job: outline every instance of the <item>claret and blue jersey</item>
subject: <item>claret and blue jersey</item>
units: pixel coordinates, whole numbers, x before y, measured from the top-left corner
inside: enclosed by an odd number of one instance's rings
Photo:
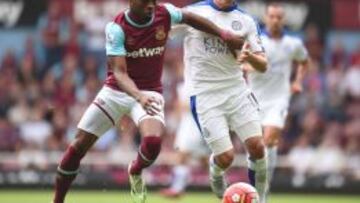
[[[132,78],[139,89],[161,92],[162,90],[161,78],[165,47],[171,26],[182,21],[182,13],[180,9],[170,4],[165,4],[161,5],[157,5],[151,20],[145,24],[138,24],[131,19],[128,14],[129,10],[122,12],[115,17],[114,21],[107,24],[105,32],[106,32],[106,52],[107,56],[125,56],[127,65],[128,75]],[[114,89],[119,89],[115,78],[112,71],[109,66],[107,78],[104,84]]]

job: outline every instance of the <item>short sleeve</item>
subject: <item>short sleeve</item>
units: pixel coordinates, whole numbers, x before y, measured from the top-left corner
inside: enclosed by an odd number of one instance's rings
[[[171,23],[172,25],[181,23],[183,17],[181,9],[169,3],[165,3],[164,5],[165,7],[168,11],[171,17]]]
[[[297,39],[295,45],[294,60],[297,61],[305,61],[308,57],[308,53],[304,45],[301,40]]]
[[[247,40],[250,46],[250,50],[253,52],[264,52],[264,50],[260,36],[260,30],[258,25],[256,21],[255,23],[255,20],[251,18],[249,21],[249,29],[247,37]]]
[[[125,39],[125,35],[120,25],[119,25],[114,22],[109,22],[106,26],[105,30],[106,36],[106,55],[118,56],[122,56],[126,55],[126,51],[124,43]]]

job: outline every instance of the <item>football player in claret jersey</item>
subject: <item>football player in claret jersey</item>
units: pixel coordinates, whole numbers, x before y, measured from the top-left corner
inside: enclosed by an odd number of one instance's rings
[[[92,103],[85,112],[78,124],[78,130],[75,140],[67,149],[58,167],[58,174],[56,179],[54,203],[63,203],[67,192],[72,182],[75,178],[79,170],[80,161],[99,137],[110,128],[118,123],[122,115],[129,115],[137,125],[142,136],[142,140],[139,149],[137,159],[129,165],[129,176],[133,201],[141,203],[145,202],[146,196],[146,188],[141,176],[142,170],[152,164],[160,153],[162,136],[164,129],[164,101],[162,95],[162,89],[161,78],[165,46],[172,24],[185,23],[195,28],[222,38],[234,48],[242,46],[243,42],[242,38],[221,29],[206,19],[182,10],[170,4],[157,5],[156,0],[129,0],[130,8],[117,15],[113,21],[106,25],[106,52],[108,59],[108,69],[107,78],[104,85]]]
[[[258,191],[261,197],[261,203],[265,203],[265,195],[267,188],[265,145],[263,140],[257,102],[247,85],[234,54],[237,54],[238,60],[244,63],[247,62],[260,71],[266,71],[267,62],[261,42],[257,24],[253,18],[240,9],[234,0],[206,0],[185,8],[189,12],[196,13],[210,20],[223,29],[228,29],[244,38],[245,43],[249,45],[249,49],[232,51],[220,38],[200,32],[187,26],[184,42],[185,83],[190,99],[190,104],[193,116],[202,135],[212,152],[209,162],[210,185],[214,193],[221,199],[227,186],[225,179],[225,172],[231,165],[235,155],[229,131],[234,131],[242,141],[249,156],[248,163],[248,173],[250,182]]]
[[[260,73],[253,70],[249,72],[249,83],[251,88],[257,97],[263,114],[261,120],[264,131],[265,144],[266,144],[268,153],[269,173],[269,183],[276,164],[277,148],[281,134],[285,124],[291,95],[302,91],[302,81],[308,65],[308,54],[301,40],[285,33],[283,28],[284,24],[284,9],[279,3],[273,3],[268,5],[266,9],[265,20],[266,29],[262,33],[261,37],[268,59],[269,65],[267,73]],[[297,67],[293,83],[290,82],[290,78],[294,61]]]

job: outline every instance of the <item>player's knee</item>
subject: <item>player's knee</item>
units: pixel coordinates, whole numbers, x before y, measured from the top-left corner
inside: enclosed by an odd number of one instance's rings
[[[218,165],[222,168],[225,169],[230,167],[234,159],[234,150],[230,150],[228,151],[223,153],[219,155],[215,156],[215,160]]]
[[[187,164],[188,161],[190,157],[190,154],[186,152],[179,152],[178,155],[178,164],[183,165]]]
[[[68,172],[72,172],[76,171],[79,167],[81,159],[83,158],[86,153],[96,141],[97,137],[84,131],[80,130],[79,130],[73,143],[67,148],[59,165],[59,171],[65,174]]]
[[[278,132],[273,130],[271,131],[265,131],[264,137],[265,143],[266,146],[269,147],[273,147],[278,145],[280,137],[280,132]]]
[[[262,137],[257,137],[253,138],[250,138],[250,139],[246,141],[246,146],[248,154],[249,152],[250,159],[255,160],[263,158],[265,155],[265,145],[263,140]]]
[[[94,135],[81,130],[79,130],[73,143],[71,144],[74,149],[80,154],[83,156],[87,153],[87,151],[91,148],[98,138]]]

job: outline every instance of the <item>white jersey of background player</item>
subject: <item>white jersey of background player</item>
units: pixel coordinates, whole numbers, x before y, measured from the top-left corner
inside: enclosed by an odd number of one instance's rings
[[[206,167],[208,163],[208,155],[210,151],[205,142],[201,136],[200,132],[193,118],[190,110],[189,99],[183,82],[177,85],[177,110],[178,108],[181,119],[177,129],[176,136],[174,143],[174,146],[177,151],[177,162],[172,171],[173,178],[170,187],[166,189],[161,190],[161,194],[167,197],[178,197],[184,193],[187,186],[191,171],[189,167],[189,162],[192,157],[199,159],[202,167]]]
[[[261,126],[258,115],[258,106],[244,79],[243,74],[233,53],[220,38],[188,28],[185,36],[184,43],[185,82],[191,97],[191,107],[194,118],[204,138],[212,152],[210,160],[210,181],[212,189],[218,197],[222,197],[226,184],[224,177],[225,170],[230,167],[234,156],[233,146],[230,138],[229,131],[234,131],[245,145],[249,156],[249,173],[250,181],[257,189],[261,197],[263,197],[267,188],[266,175],[265,147],[263,142]],[[257,25],[253,18],[239,9],[234,0],[206,0],[186,8],[187,11],[203,16],[222,28],[244,37],[245,41],[250,45],[250,50],[246,50],[239,53],[239,61],[247,62],[260,71],[266,70],[266,60],[258,33]],[[266,201],[262,198],[262,202]]]
[[[266,28],[261,37],[268,60],[268,69],[266,73],[259,73],[255,71],[250,71],[248,77],[250,86],[258,99],[262,113],[262,124],[264,128],[264,134],[265,140],[268,150],[269,178],[272,176],[276,163],[277,146],[281,132],[284,127],[287,115],[291,93],[297,93],[302,91],[302,81],[305,70],[307,66],[308,54],[303,44],[300,39],[284,34],[283,25],[284,11],[280,4],[269,4],[266,10],[265,20]],[[297,72],[294,80],[291,84],[290,78],[294,61],[297,65]]]

